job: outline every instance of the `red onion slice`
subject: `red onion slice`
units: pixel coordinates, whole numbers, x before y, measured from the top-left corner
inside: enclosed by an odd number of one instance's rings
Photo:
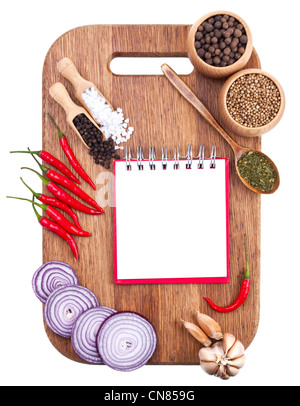
[[[46,303],[48,296],[55,290],[60,287],[72,284],[73,285],[78,285],[79,283],[78,279],[72,267],[65,262],[57,261],[48,261],[38,268],[34,274],[32,280],[32,286],[35,294],[42,303]]]
[[[145,365],[152,356],[155,350],[157,342],[157,338],[156,333],[151,323],[143,317],[136,313],[132,312],[118,312],[107,318],[102,324],[97,335],[96,342],[99,354],[105,364],[113,369],[121,371],[132,371]]]
[[[61,336],[67,338],[71,337],[72,328],[78,317],[85,311],[91,308],[99,306],[99,303],[94,293],[85,287],[76,285],[68,285],[63,287],[62,287],[55,290],[50,294],[45,304],[44,313],[45,320],[48,326],[52,331]]]
[[[71,340],[74,351],[85,361],[89,363],[98,364],[104,364],[97,350],[96,342],[96,338],[99,328],[106,318],[117,312],[115,310],[105,306],[100,306],[88,310],[81,314],[76,321],[73,326],[72,331]]]

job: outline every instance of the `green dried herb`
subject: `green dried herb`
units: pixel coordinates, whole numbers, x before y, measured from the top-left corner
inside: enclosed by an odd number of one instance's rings
[[[258,152],[250,151],[242,155],[238,162],[238,168],[241,176],[253,187],[263,192],[270,192],[273,188],[277,178],[277,173],[274,168],[271,162],[263,155]]]

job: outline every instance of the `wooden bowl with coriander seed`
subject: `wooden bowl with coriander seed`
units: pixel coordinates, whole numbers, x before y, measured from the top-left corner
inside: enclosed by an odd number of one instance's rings
[[[221,123],[227,130],[244,137],[255,137],[260,136],[268,132],[276,126],[281,119],[285,109],[285,97],[284,92],[279,82],[270,74],[259,69],[246,69],[232,75],[223,85],[219,94],[218,101],[218,105]]]
[[[251,56],[253,51],[253,42],[251,32],[245,21],[237,15],[231,12],[221,11],[216,11],[205,15],[196,21],[190,29],[187,38],[187,51],[189,59],[199,73],[212,78],[225,78],[244,68]]]

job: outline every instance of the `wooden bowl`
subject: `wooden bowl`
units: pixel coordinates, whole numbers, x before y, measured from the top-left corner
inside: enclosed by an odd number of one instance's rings
[[[270,74],[259,69],[246,69],[232,75],[223,85],[219,94],[218,101],[218,105],[221,123],[226,130],[234,133],[241,136],[248,137],[255,137],[260,136],[266,133],[275,127],[281,119],[285,109],[285,97],[284,92],[279,82]],[[281,103],[280,108],[275,118],[265,125],[260,127],[252,128],[242,125],[233,119],[228,110],[226,101],[228,92],[233,82],[242,76],[254,73],[262,74],[274,82],[278,89],[280,93],[281,99]]]
[[[251,33],[249,28],[245,21],[237,15],[231,12],[223,11],[218,11],[207,14],[196,21],[189,31],[186,44],[188,56],[191,62],[197,71],[202,74],[208,77],[215,78],[222,78],[227,77],[240,70],[244,68],[251,56],[253,49],[253,42]],[[211,17],[218,15],[223,15],[226,14],[233,17],[241,23],[244,27],[248,40],[245,51],[241,58],[231,65],[226,67],[217,67],[209,65],[205,61],[201,59],[197,53],[195,46],[195,35],[199,26],[205,21]]]

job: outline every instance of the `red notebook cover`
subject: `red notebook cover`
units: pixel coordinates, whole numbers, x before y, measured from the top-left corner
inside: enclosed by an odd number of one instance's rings
[[[181,283],[227,283],[229,279],[229,161],[225,158],[216,158],[216,168],[210,168],[210,159],[204,160],[204,169],[198,169],[197,164],[198,160],[192,160],[192,169],[187,169],[188,161],[182,160],[178,169],[174,170],[174,162],[168,162],[167,170],[162,168],[162,161],[154,160],[155,169],[150,167],[149,160],[139,161],[143,168],[139,168],[137,161],[131,161],[131,170],[127,170],[125,160],[115,160],[114,168],[114,284],[150,284]]]

